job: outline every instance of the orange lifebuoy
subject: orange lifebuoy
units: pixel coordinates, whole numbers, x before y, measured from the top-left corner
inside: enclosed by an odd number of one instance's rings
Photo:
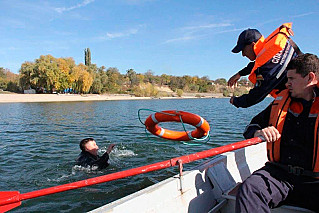
[[[199,116],[188,112],[171,110],[169,111],[164,111],[155,113],[150,115],[145,121],[145,125],[147,130],[151,133],[162,138],[171,140],[182,141],[187,141],[200,138],[209,134],[210,128],[209,124],[206,120]],[[189,124],[197,128],[190,132],[191,131],[184,132],[186,131],[175,131],[162,128],[157,124],[161,122],[181,122]]]

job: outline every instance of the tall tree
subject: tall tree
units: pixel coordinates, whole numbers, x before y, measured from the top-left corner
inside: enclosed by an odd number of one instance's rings
[[[85,54],[85,64],[86,66],[90,66],[91,64],[91,53],[89,48],[87,48],[84,50]]]

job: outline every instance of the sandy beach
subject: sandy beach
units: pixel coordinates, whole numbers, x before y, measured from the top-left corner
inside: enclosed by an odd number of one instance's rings
[[[152,97],[137,97],[125,94],[108,94],[102,95],[90,94],[86,95],[68,94],[19,94],[11,93],[9,94],[0,94],[0,103],[7,103],[40,102],[61,102],[84,101],[98,101],[121,100],[134,100],[151,99],[155,99]],[[185,94],[181,97],[162,97],[158,99],[162,99],[181,98],[179,99],[188,98],[197,98],[196,94],[188,93],[190,94]],[[212,94],[202,93],[200,98],[219,98],[223,96],[220,94]],[[159,98],[154,98],[157,99]]]

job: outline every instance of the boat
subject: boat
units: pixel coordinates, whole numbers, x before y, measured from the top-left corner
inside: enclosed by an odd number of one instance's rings
[[[198,165],[189,171],[183,172],[151,186],[115,201],[90,211],[92,213],[125,213],[134,212],[155,213],[183,212],[196,213],[230,213],[235,211],[235,204],[236,194],[238,187],[251,173],[260,168],[267,162],[266,145],[266,141],[255,145],[249,146],[233,151],[221,154]],[[272,212],[277,213],[290,213],[313,212],[307,209],[286,205],[273,209]]]

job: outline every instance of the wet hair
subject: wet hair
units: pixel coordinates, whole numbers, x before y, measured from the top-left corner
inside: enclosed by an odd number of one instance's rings
[[[81,150],[84,151],[85,151],[85,146],[88,142],[93,141],[95,140],[92,138],[84,138],[86,139],[82,139],[79,145]]]
[[[305,54],[299,55],[299,56],[291,60],[288,65],[286,69],[289,70],[296,69],[296,73],[300,74],[303,78],[311,72],[315,73],[317,77],[319,74],[319,59],[316,55],[308,53]]]

